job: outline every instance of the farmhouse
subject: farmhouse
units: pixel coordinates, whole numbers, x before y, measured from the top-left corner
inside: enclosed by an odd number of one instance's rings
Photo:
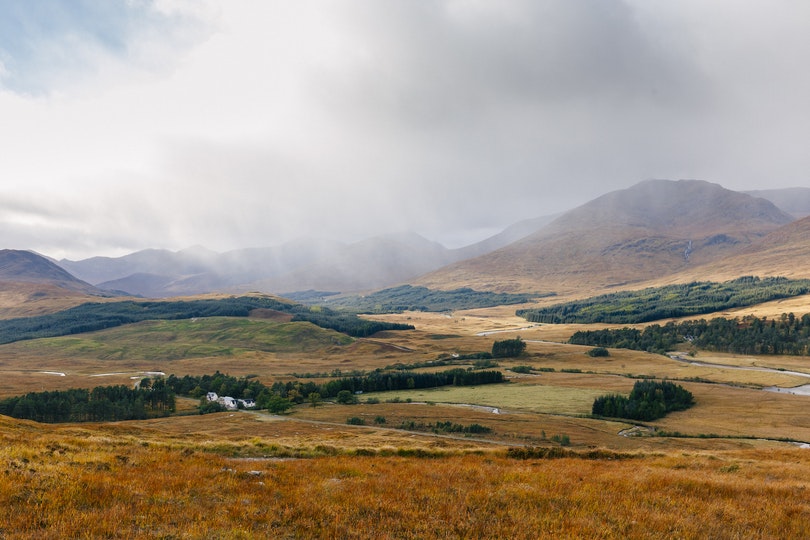
[[[256,406],[255,400],[250,398],[238,399],[228,396],[218,396],[216,392],[207,392],[206,396],[207,402],[217,402],[228,410],[235,410],[240,407],[248,409],[255,408]]]
[[[234,410],[238,409],[237,399],[227,396],[222,396],[216,401],[228,410]]]

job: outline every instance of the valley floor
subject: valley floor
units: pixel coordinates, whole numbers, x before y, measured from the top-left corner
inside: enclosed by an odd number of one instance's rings
[[[147,325],[50,341],[17,343],[2,346],[0,393],[107,383],[130,384],[145,372],[252,374],[266,381],[294,379],[293,372],[311,371],[310,380],[322,380],[327,370],[371,370],[398,363],[421,363],[451,354],[488,350],[494,340],[520,336],[528,342],[525,356],[497,361],[509,381],[502,384],[363,394],[356,405],[300,403],[285,415],[240,411],[203,415],[189,414],[145,421],[99,424],[46,425],[0,417],[0,538],[596,538],[810,538],[810,451],[793,442],[810,442],[810,423],[805,414],[810,397],[787,392],[807,382],[806,358],[698,354],[689,361],[634,351],[612,350],[609,357],[596,359],[585,354],[589,348],[560,343],[577,328],[573,325],[533,326],[495,310],[450,315],[404,314],[388,318],[416,324],[416,331],[378,335],[343,346],[328,340],[307,352],[258,352],[221,343],[227,354],[156,359],[165,351],[191,350],[204,340],[189,330],[168,335],[177,326],[160,326],[166,340],[154,340],[154,329]],[[696,406],[647,424],[589,417],[594,397],[609,392],[627,393],[640,376],[677,381],[695,395]],[[447,423],[480,428],[475,434],[442,430]],[[178,399],[178,410],[190,414],[197,400]],[[534,367],[528,374],[511,371],[514,366]]]

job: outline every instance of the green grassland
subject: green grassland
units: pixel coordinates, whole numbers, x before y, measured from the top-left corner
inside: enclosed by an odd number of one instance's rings
[[[318,327],[308,322],[292,322],[280,323],[271,321],[226,317],[214,317],[197,319],[146,321],[97,332],[23,342],[18,344],[18,350],[37,351],[41,354],[56,354],[66,357],[96,358],[102,360],[139,359],[156,359],[175,360],[188,358],[217,356],[224,357],[237,356],[253,351],[285,353],[321,351],[330,347],[347,345],[355,341],[344,334]]]
[[[590,415],[592,403],[602,392],[593,388],[581,388],[546,385],[539,383],[507,383],[472,387],[445,387],[433,389],[397,391],[378,393],[369,393],[364,397],[385,400],[411,400],[415,402],[454,404],[468,404],[503,409],[528,411],[552,414],[573,415]]]

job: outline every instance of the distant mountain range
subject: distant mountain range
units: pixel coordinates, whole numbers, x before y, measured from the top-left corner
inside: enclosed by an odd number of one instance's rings
[[[774,190],[740,193],[708,182],[652,180],[602,196],[561,215],[519,222],[494,237],[461,249],[449,249],[413,233],[380,236],[349,244],[307,238],[277,246],[217,253],[198,246],[177,252],[151,249],[116,258],[96,257],[79,261],[51,261],[28,251],[0,250],[0,311],[5,298],[91,298],[114,294],[150,297],[168,297],[216,292],[239,293],[251,290],[279,294],[308,290],[347,292],[369,291],[404,283],[443,289],[463,287],[502,292],[532,292],[571,295],[622,288],[658,279],[712,279],[712,274],[729,278],[746,274],[810,276],[810,218],[795,220],[795,216],[810,215],[810,189]]]
[[[350,244],[313,239],[304,239],[274,247],[236,250],[220,254],[198,247],[176,252],[151,249],[116,258],[95,257],[78,261],[62,260],[57,263],[72,274],[102,289],[146,297],[164,297],[199,294],[215,291],[230,292],[263,291],[280,293],[314,289],[343,292],[366,291],[402,283],[451,263],[483,254],[530,234],[552,218],[538,218],[513,225],[501,233],[482,242],[459,249],[449,249],[413,233],[392,234],[376,237]]]

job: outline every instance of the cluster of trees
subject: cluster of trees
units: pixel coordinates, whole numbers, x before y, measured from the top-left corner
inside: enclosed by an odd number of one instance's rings
[[[470,288],[460,288],[448,291],[442,290],[433,290],[419,286],[404,285],[386,289],[362,296],[352,296],[329,302],[332,305],[363,313],[386,313],[408,311],[424,311],[435,312],[488,307],[524,303],[531,299],[551,295],[547,294],[528,295],[520,294],[497,293],[486,291],[476,291]]]
[[[410,431],[431,431],[435,433],[452,433],[475,434],[484,434],[493,432],[491,428],[476,423],[465,425],[460,424],[450,421],[439,421],[432,423],[425,424],[420,422],[410,421],[403,422],[398,428]]]
[[[646,351],[661,354],[673,349],[684,340],[679,335],[673,324],[662,325],[651,325],[642,330],[631,328],[577,331],[569,339],[569,343],[579,345],[587,345],[602,348],[621,348]]]
[[[299,381],[276,382],[270,388],[252,377],[236,377],[216,372],[212,375],[178,377],[173,374],[166,378],[143,379],[137,389],[124,386],[97,387],[92,390],[82,389],[34,393],[0,400],[0,414],[43,422],[113,421],[143,419],[170,414],[175,411],[175,395],[200,398],[200,413],[215,412],[222,410],[220,405],[206,401],[206,393],[211,392],[237,399],[255,399],[257,409],[267,409],[275,413],[283,412],[295,404],[309,400],[315,407],[323,398],[335,398],[342,403],[356,403],[356,393],[361,392],[431,388],[450,385],[467,386],[504,382],[500,371],[484,371],[461,368],[432,373],[396,372],[373,372],[366,375],[343,377],[319,384]]]
[[[307,399],[310,393],[315,392],[324,398],[336,398],[341,391],[347,391],[351,393],[432,388],[451,385],[458,386],[469,386],[499,383],[504,381],[501,371],[481,371],[458,368],[444,371],[431,373],[413,372],[375,372],[362,376],[340,378],[317,385],[311,382],[303,383],[292,381],[285,383],[277,382],[270,388],[275,392],[284,397],[292,396],[297,402],[302,402]]]
[[[519,337],[516,338],[498,341],[493,342],[491,354],[493,358],[506,358],[518,356],[524,352],[526,345],[524,341]]]
[[[673,350],[685,342],[702,349],[740,354],[769,354],[810,355],[810,313],[799,317],[789,313],[773,319],[748,316],[741,318],[716,318],[708,321],[703,319],[663,325],[653,324],[642,330],[628,328],[609,330],[581,331],[575,333],[568,341],[573,344],[641,350],[657,353]]]
[[[672,411],[685,410],[694,404],[692,393],[680,386],[668,381],[659,381],[645,380],[637,381],[628,397],[616,394],[600,396],[594,402],[592,408],[592,414],[598,416],[624,418],[642,421],[651,421],[662,417]]]
[[[537,309],[518,310],[517,314],[532,322],[547,323],[596,323],[627,324],[648,322],[663,319],[699,315],[762,303],[767,301],[810,293],[810,280],[790,280],[782,277],[762,278],[747,276],[726,282],[698,282],[632,291],[619,292]]]
[[[364,320],[351,313],[339,313],[327,308],[312,308],[298,304],[282,302],[266,297],[246,297],[181,301],[130,301],[99,303],[87,303],[52,314],[0,321],[0,344],[29,339],[60,336],[95,331],[148,320],[170,320],[212,317],[247,317],[255,309],[270,309],[292,314],[294,321],[307,321],[323,328],[331,329],[356,337],[364,337],[383,330],[400,330],[413,329],[413,325]]]
[[[270,389],[252,376],[244,377],[236,377],[216,371],[213,375],[203,375],[199,376],[187,375],[179,378],[173,374],[166,378],[164,384],[178,395],[196,398],[204,398],[208,392],[214,392],[221,396],[228,396],[238,399],[255,399],[258,408],[266,408],[266,401],[269,397]]]
[[[381,331],[396,330],[411,330],[415,327],[409,324],[395,323],[363,319],[352,313],[342,313],[326,308],[311,309],[300,306],[300,308],[294,311],[293,322],[300,321],[307,321],[320,327],[334,330],[355,337],[367,337]]]
[[[167,415],[175,411],[175,393],[158,379],[151,385],[144,385],[136,389],[125,386],[103,386],[92,389],[77,389],[31,393],[0,400],[0,414],[17,418],[49,423],[72,422],[138,420]]]
[[[166,380],[166,385],[179,395],[201,398],[202,412],[216,412],[218,407],[203,402],[205,395],[210,392],[239,399],[251,398],[255,400],[257,408],[270,410],[275,413],[282,412],[294,404],[309,401],[315,406],[323,399],[336,399],[341,403],[356,402],[356,392],[367,392],[431,388],[450,385],[465,386],[500,383],[504,380],[501,371],[482,371],[458,368],[435,373],[395,372],[373,372],[366,374],[339,378],[318,384],[312,381],[278,381],[268,387],[251,377],[238,378],[217,372],[213,375],[175,377],[171,374]]]

